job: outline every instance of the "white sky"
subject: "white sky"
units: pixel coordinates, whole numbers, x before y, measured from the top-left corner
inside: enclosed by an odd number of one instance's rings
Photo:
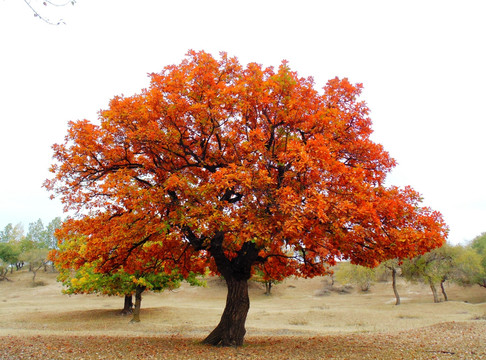
[[[180,62],[189,49],[209,51],[216,57],[221,50],[238,57],[243,64],[252,61],[277,67],[284,58],[302,76],[313,76],[320,89],[328,79],[339,76],[364,84],[363,98],[371,109],[375,141],[383,144],[399,164],[389,177],[389,184],[412,186],[424,196],[424,204],[442,212],[451,230],[449,240],[453,243],[465,243],[486,230],[486,152],[483,140],[486,136],[486,2],[462,0],[354,1],[299,1],[247,0],[243,1],[77,0],[76,5],[59,8],[55,14],[50,7],[37,6],[43,15],[54,21],[63,18],[67,25],[51,26],[37,19],[22,0],[0,0],[0,231],[9,223],[23,223],[25,228],[40,217],[45,224],[57,216],[63,216],[60,202],[49,200],[49,194],[41,187],[52,161],[51,144],[62,141],[65,134],[67,121],[85,118],[96,121],[98,111],[115,95],[136,93],[149,84],[147,73],[160,71],[164,66]]]

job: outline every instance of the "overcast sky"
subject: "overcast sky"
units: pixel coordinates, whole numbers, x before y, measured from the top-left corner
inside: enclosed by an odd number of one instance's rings
[[[243,1],[77,0],[76,4],[56,9],[31,0],[42,15],[54,22],[62,18],[67,24],[58,26],[49,25],[37,18],[22,0],[0,0],[0,231],[9,223],[23,223],[25,228],[40,217],[46,224],[56,216],[64,216],[59,202],[49,200],[49,194],[41,187],[52,161],[51,144],[63,141],[68,120],[86,119],[96,120],[98,111],[107,107],[109,100],[116,95],[137,93],[149,84],[147,73],[160,71],[164,66],[180,62],[189,49],[204,50],[216,56],[221,50],[239,58],[241,63],[257,62],[267,66],[278,66],[284,58],[300,76],[313,76],[319,88],[336,75],[364,85],[363,98],[371,109],[375,141],[382,143],[399,164],[389,176],[388,184],[412,186],[424,196],[424,204],[442,213],[450,229],[450,243],[465,243],[486,230],[486,155],[484,139],[486,135],[486,1],[410,1],[345,1],[299,1],[247,0]]]

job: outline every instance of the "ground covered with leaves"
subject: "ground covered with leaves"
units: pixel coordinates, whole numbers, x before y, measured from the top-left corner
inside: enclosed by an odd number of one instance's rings
[[[269,337],[248,337],[246,345],[240,348],[221,348],[201,345],[198,339],[175,336],[158,337],[100,336],[6,336],[0,337],[0,358],[5,360],[16,359],[372,359],[486,359],[486,320],[457,323],[453,322],[440,324],[424,328],[405,331],[392,334],[369,333],[307,337],[298,336],[290,337],[273,336]]]
[[[0,282],[0,359],[198,359],[455,359],[486,359],[486,294],[483,288],[451,285],[447,287],[450,301],[433,304],[429,286],[399,282],[402,304],[396,307],[390,283],[376,283],[369,292],[364,293],[354,290],[346,292],[338,291],[339,285],[330,288],[329,278],[288,279],[274,288],[271,296],[264,295],[264,288],[255,282],[250,285],[251,307],[246,324],[247,334],[242,348],[216,348],[199,344],[218,322],[225,302],[226,289],[221,279],[207,279],[207,287],[192,287],[185,283],[175,291],[143,294],[141,323],[130,323],[130,316],[120,316],[124,298],[91,295],[73,296],[63,295],[55,273],[43,273],[38,276],[45,284],[32,286],[32,274],[25,270],[10,274],[11,281]]]

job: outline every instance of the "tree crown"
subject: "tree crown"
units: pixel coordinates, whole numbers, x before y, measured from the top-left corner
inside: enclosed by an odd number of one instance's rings
[[[191,51],[185,60],[151,76],[150,87],[131,97],[117,96],[111,101],[108,109],[100,112],[99,124],[83,120],[70,123],[65,142],[54,146],[53,178],[46,181],[45,186],[60,197],[66,208],[84,214],[65,222],[57,235],[66,239],[75,234],[83,234],[87,247],[83,261],[97,261],[99,271],[109,271],[121,265],[130,273],[140,270],[141,263],[161,262],[168,271],[178,266],[186,276],[191,271],[202,271],[206,265],[226,276],[248,277],[253,264],[271,262],[275,275],[284,271],[286,275],[312,276],[326,273],[337,258],[351,259],[353,263],[372,266],[391,258],[411,257],[441,245],[448,232],[440,214],[420,205],[420,195],[411,188],[384,187],[384,179],[395,163],[383,147],[370,139],[371,124],[366,103],[358,101],[362,87],[337,78],[328,81],[322,94],[315,90],[312,78],[301,78],[284,62],[276,69],[251,63],[244,67],[223,53],[219,60],[204,52]],[[141,261],[126,262],[134,256]]]

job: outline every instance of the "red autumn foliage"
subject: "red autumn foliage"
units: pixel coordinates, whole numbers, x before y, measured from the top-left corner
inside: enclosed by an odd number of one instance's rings
[[[53,179],[46,181],[46,187],[61,198],[67,210],[74,210],[84,215],[66,221],[58,234],[62,239],[80,233],[86,238],[86,250],[83,261],[97,261],[101,273],[123,265],[128,272],[137,271],[136,264],[158,261],[166,268],[177,267],[185,274],[200,271],[206,266],[225,277],[229,290],[227,308],[219,325],[205,341],[213,344],[242,345],[248,301],[243,290],[255,264],[271,262],[274,275],[294,275],[307,277],[324,274],[337,258],[349,259],[356,264],[375,266],[386,259],[412,257],[443,245],[448,231],[440,214],[420,205],[420,195],[411,188],[402,189],[384,186],[385,177],[396,163],[382,147],[370,140],[371,124],[366,104],[358,100],[362,87],[337,78],[329,81],[322,94],[315,90],[312,78],[300,78],[284,61],[277,70],[252,63],[244,67],[235,59],[222,54],[219,60],[204,52],[191,52],[181,64],[166,67],[161,73],[151,75],[151,87],[131,97],[115,96],[107,110],[100,112],[99,124],[84,120],[71,123],[64,143],[54,147]],[[72,254],[56,254],[61,259]]]

